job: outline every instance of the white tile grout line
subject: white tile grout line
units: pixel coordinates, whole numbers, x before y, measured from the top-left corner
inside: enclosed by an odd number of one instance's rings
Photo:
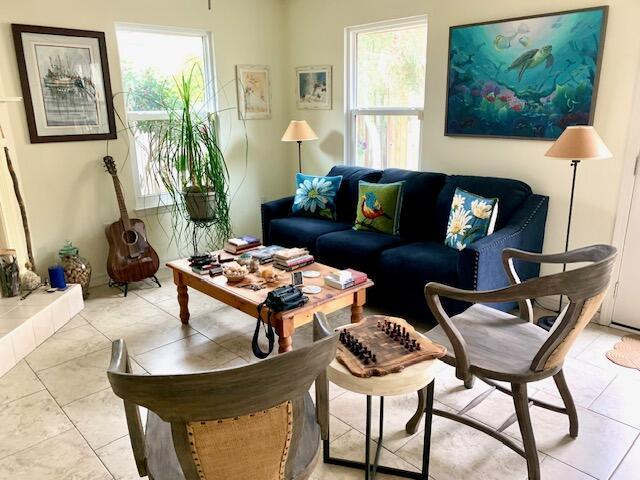
[[[627,457],[630,453],[634,446],[637,444],[640,446],[640,434],[639,434],[631,445],[630,449],[627,451],[621,460],[619,464],[618,464],[609,478],[613,478],[613,477]]]

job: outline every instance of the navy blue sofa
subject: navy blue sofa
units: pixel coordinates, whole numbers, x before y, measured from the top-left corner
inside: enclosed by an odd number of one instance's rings
[[[501,253],[504,248],[513,247],[535,252],[542,252],[549,197],[533,194],[529,186],[520,181],[500,178],[451,175],[395,169],[379,170],[335,165],[327,175],[343,175],[343,180],[337,198],[337,221],[290,216],[293,196],[262,204],[262,226],[264,243],[308,248],[320,262],[339,268],[352,268],[366,272],[377,283],[368,296],[368,301],[385,308],[390,313],[432,318],[423,295],[424,284],[434,281],[465,289],[484,290],[504,287],[509,284],[501,263]],[[459,251],[443,245],[451,202],[457,187],[485,197],[497,197],[499,201],[498,216],[494,233]],[[353,230],[358,200],[358,184],[360,180],[377,183],[405,182],[398,236]],[[539,265],[519,262],[516,267],[522,280],[539,275]],[[450,302],[442,304],[451,315],[466,309],[464,302]],[[493,305],[502,310],[514,308],[514,304]]]

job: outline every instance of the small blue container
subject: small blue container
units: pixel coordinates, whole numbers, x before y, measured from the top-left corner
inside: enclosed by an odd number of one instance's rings
[[[61,289],[66,289],[67,285],[65,279],[64,273],[64,269],[59,265],[55,265],[48,268],[48,270],[51,287]]]

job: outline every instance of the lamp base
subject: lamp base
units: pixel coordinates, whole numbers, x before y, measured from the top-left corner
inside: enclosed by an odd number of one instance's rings
[[[544,316],[538,319],[538,321],[537,325],[545,330],[549,331],[553,326],[556,320],[557,320],[557,316],[555,315],[552,315],[548,316]]]

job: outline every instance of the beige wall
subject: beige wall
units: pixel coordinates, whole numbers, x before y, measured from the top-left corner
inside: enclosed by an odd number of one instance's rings
[[[2,0],[0,18],[0,96],[21,96],[10,26],[11,22],[105,31],[113,92],[122,91],[115,31],[115,22],[125,22],[204,29],[213,33],[219,86],[234,79],[234,65],[240,63],[271,65],[273,116],[271,120],[250,121],[246,123],[250,149],[247,177],[232,206],[233,224],[238,233],[259,233],[259,199],[280,197],[290,190],[289,182],[279,167],[287,149],[278,141],[288,122],[284,84],[287,74],[283,52],[285,27],[284,4],[282,0],[213,0],[214,12],[207,11],[207,0],[86,0],[82,2],[71,0],[28,0],[12,1]],[[75,142],[30,145],[23,105],[0,106],[0,121],[10,123],[32,230],[36,258],[43,272],[56,258],[56,253],[67,238],[73,241],[93,264],[97,281],[104,281],[107,250],[103,226],[116,220],[118,213],[111,180],[103,171],[101,160],[106,153],[106,142]],[[234,190],[242,178],[244,167],[243,127],[233,112],[225,116],[227,122],[223,134]],[[109,151],[118,163],[130,210],[135,206],[130,165],[123,165],[127,149],[126,135],[121,134],[118,141],[110,144]],[[160,224],[167,219],[148,212],[145,219],[151,242],[163,259],[177,255],[175,247],[168,248],[168,238]],[[235,85],[231,82],[220,99],[220,107],[236,106]],[[114,106],[121,114],[123,110],[122,96],[118,96]],[[7,202],[4,181],[2,177],[2,208]],[[12,229],[21,228],[11,216]]]
[[[640,30],[636,24],[640,14],[640,0],[543,0],[529,1],[493,0],[486,2],[463,0],[329,0],[313,4],[306,0],[287,0],[287,19],[289,54],[289,106],[292,117],[307,120],[320,136],[319,143],[305,145],[305,159],[308,172],[325,173],[333,164],[343,162],[344,102],[344,27],[421,14],[428,14],[428,51],[422,170],[450,173],[510,177],[523,180],[531,185],[534,191],[551,197],[545,250],[563,250],[571,175],[569,163],[543,157],[551,143],[543,141],[457,138],[443,136],[444,126],[449,26],[607,4],[610,8],[595,119],[595,126],[613,153],[613,160],[584,162],[580,167],[572,237],[574,246],[598,242],[611,242],[620,177],[640,50]],[[294,69],[297,65],[333,64],[333,111],[297,111],[294,100],[295,80]]]

